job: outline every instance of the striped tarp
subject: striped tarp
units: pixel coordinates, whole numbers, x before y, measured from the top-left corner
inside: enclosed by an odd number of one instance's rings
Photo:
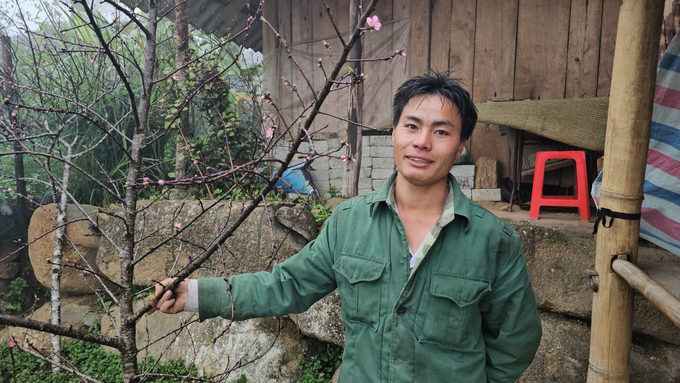
[[[658,66],[650,138],[644,186],[644,197],[641,213],[640,236],[680,256],[680,34],[673,39]],[[595,203],[599,203],[599,191],[603,174],[601,172],[593,185],[592,192]]]

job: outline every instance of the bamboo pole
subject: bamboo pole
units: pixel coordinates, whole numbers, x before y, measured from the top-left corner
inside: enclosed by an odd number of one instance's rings
[[[610,94],[605,150],[604,171],[600,197],[600,207],[618,212],[634,214],[640,213],[643,194],[643,185],[650,130],[659,36],[664,2],[660,0],[623,0],[621,4],[618,25]],[[623,383],[629,381],[629,358],[632,334],[633,291],[626,281],[615,274],[611,268],[612,260],[619,254],[625,254],[634,265],[637,261],[637,246],[639,234],[639,220],[616,219],[610,228],[599,227],[596,248],[596,270],[599,276],[599,290],[594,294],[592,318],[588,383],[611,382]]]
[[[616,259],[612,264],[613,270],[636,290],[642,294],[645,298],[651,302],[667,317],[677,326],[680,327],[680,300],[662,286],[649,277],[645,272],[629,261],[622,259]]]

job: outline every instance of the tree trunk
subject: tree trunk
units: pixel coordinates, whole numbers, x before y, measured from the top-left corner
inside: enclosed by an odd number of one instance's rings
[[[363,82],[360,78],[361,70],[361,62],[351,62],[350,66],[354,72],[353,79],[358,80],[350,88],[348,120],[349,120],[347,131],[349,150],[349,155],[346,164],[343,179],[342,194],[343,198],[350,198],[358,195],[358,185],[361,167],[362,145],[362,128],[353,122],[362,124],[363,104]],[[352,0],[350,4],[349,16],[350,18],[350,30],[354,30],[360,23],[361,14],[360,10],[361,0]],[[354,60],[362,59],[362,50],[361,39],[358,39],[352,48],[347,59]]]
[[[176,33],[173,38],[177,49],[176,64],[179,79],[177,85],[181,86],[185,81],[186,77],[185,66],[187,61],[188,45],[188,29],[187,6],[186,0],[175,0],[176,7],[175,10],[175,19]],[[185,164],[186,166],[185,154],[187,147],[187,142],[194,136],[189,122],[188,103],[179,113],[178,123],[179,125],[178,134],[176,138],[176,150],[175,179],[178,180],[185,177]]]

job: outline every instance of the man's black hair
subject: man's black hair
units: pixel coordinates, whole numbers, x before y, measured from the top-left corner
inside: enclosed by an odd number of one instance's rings
[[[442,72],[437,72],[431,69],[424,75],[414,77],[408,80],[401,85],[395,95],[393,103],[393,126],[396,127],[399,121],[402,112],[409,100],[418,95],[438,95],[444,97],[452,102],[457,108],[462,120],[461,137],[461,141],[469,140],[477,120],[477,111],[471,99],[469,94],[461,85],[461,79],[451,77],[451,71],[447,70]]]

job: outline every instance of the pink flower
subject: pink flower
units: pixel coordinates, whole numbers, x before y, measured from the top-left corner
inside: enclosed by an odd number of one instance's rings
[[[260,99],[265,99],[265,95],[264,94],[260,96]]]
[[[92,65],[95,61],[95,57],[94,56],[91,60]]]
[[[350,159],[353,161],[351,162],[356,162],[356,159],[354,158]]]
[[[150,178],[148,177],[143,177],[143,182],[149,182],[150,180]]]
[[[343,156],[340,157],[344,163],[347,163],[348,162],[348,158],[347,157],[343,155]]]
[[[174,222],[174,227],[178,229],[181,229],[181,225],[182,227],[181,223],[177,222],[175,224]]]
[[[365,76],[366,75],[362,72],[360,75],[360,79],[361,77],[363,79]]]
[[[193,164],[197,164],[198,162],[195,158],[193,161]]]
[[[379,20],[378,16],[376,15],[372,16],[374,17],[370,17],[366,19],[366,22],[369,27],[371,27],[377,31],[379,31],[382,25]]]
[[[7,189],[8,192],[12,192],[12,189],[10,188]]]
[[[400,54],[401,56],[406,57],[407,55],[403,50]]]
[[[12,348],[16,345],[15,344],[13,340],[11,339],[9,342],[9,347]]]
[[[175,75],[173,75],[172,78],[173,81],[177,81],[179,80],[179,76]]]
[[[269,128],[266,132],[265,134],[266,138],[271,138],[273,137],[274,129],[275,128]]]
[[[158,184],[162,186],[163,185],[165,184],[165,181],[161,179],[159,181],[158,179]]]
[[[66,31],[64,30],[62,30],[61,33],[64,37],[66,35]]]

